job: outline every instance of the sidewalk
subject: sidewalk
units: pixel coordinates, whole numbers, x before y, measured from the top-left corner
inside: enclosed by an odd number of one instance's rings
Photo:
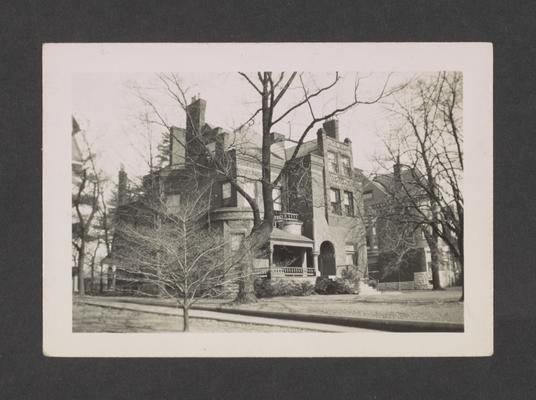
[[[285,327],[317,332],[373,332],[367,329],[303,321],[287,320],[237,314],[231,314],[197,308],[190,310],[190,317],[196,319],[205,319],[228,322]],[[77,301],[88,305],[107,308],[141,312],[162,315],[177,317],[183,313],[178,308],[169,304],[150,305],[134,300],[145,300],[143,299],[130,298],[119,301],[115,298],[78,297]]]
[[[428,299],[419,301],[419,294],[409,293],[398,295],[379,295],[377,299],[348,295],[292,297],[261,299],[256,303],[241,305],[230,304],[228,300],[213,300],[195,305],[191,310],[217,313],[219,315],[268,318],[274,320],[309,323],[384,331],[403,332],[463,332],[463,305],[446,298],[441,301],[431,299],[429,294],[424,294]],[[90,297],[86,299],[97,299],[118,304],[141,304],[149,306],[176,308],[175,301],[168,299],[130,297]],[[444,297],[453,297],[453,295],[440,294]],[[430,320],[435,317],[440,320]],[[411,319],[415,316],[422,318]]]

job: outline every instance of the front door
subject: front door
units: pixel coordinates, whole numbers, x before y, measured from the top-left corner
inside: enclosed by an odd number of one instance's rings
[[[321,244],[320,250],[319,261],[319,270],[322,276],[336,275],[336,270],[335,253],[333,243],[326,241]]]

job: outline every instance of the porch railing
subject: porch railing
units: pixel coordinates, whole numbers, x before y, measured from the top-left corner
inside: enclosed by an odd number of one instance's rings
[[[303,276],[303,272],[304,272],[302,267],[291,267],[289,266],[285,267],[277,268],[286,276]]]
[[[302,267],[279,267],[273,266],[271,269],[273,276],[299,277],[303,277],[304,275],[303,273],[304,271]],[[259,277],[263,277],[267,276],[269,270],[268,266],[264,268],[255,268],[255,275]],[[307,268],[307,276],[315,276],[315,272],[314,268]]]
[[[297,213],[286,212],[276,211],[276,213],[274,217],[274,225],[278,222],[285,221],[299,221]]]

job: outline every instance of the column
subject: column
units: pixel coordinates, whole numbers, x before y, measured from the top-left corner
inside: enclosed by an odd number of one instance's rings
[[[272,277],[273,279],[273,269],[272,271],[273,263],[273,245],[270,241],[269,252],[269,263],[268,274],[271,280]]]
[[[318,257],[320,253],[317,251],[313,250],[312,252],[313,256],[313,260],[314,270],[315,276],[320,276],[318,261]]]
[[[306,277],[307,277],[307,250],[305,247],[303,250],[302,266],[303,276]]]

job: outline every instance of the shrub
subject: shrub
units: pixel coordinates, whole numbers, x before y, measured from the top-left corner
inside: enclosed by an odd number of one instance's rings
[[[335,282],[327,277],[317,277],[315,284],[315,292],[319,294],[325,295],[326,294],[334,294],[336,293],[336,289]]]
[[[341,274],[341,278],[337,280],[341,285],[341,289],[344,294],[358,294],[359,292],[360,275],[357,270],[352,268],[345,270],[343,270]]]
[[[309,281],[296,281],[285,279],[279,279],[259,278],[254,281],[256,296],[260,298],[284,296],[307,296],[314,293],[314,287]]]
[[[378,287],[378,281],[377,279],[369,278],[367,283],[368,283],[369,286],[375,289]]]
[[[342,270],[341,277],[334,280],[332,280],[327,277],[318,277],[315,284],[315,293],[326,295],[335,294],[359,294],[359,284],[360,278],[358,272],[352,269]]]
[[[311,295],[315,293],[314,286],[311,282],[307,281],[303,281],[301,282],[300,283],[300,296],[307,296]]]

